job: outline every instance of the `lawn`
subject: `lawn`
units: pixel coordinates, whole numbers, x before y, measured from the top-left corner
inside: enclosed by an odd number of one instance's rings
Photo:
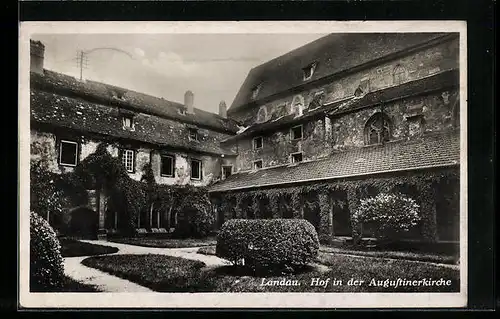
[[[224,266],[213,268],[205,268],[203,263],[180,258],[161,255],[121,255],[92,257],[85,259],[82,263],[87,266],[96,268],[160,292],[318,292],[454,292],[459,291],[459,270],[446,267],[441,267],[424,263],[418,263],[402,260],[368,259],[351,256],[320,253],[318,258],[319,262],[329,267],[329,271],[323,272],[316,270],[306,269],[301,272],[291,275],[268,275],[267,277],[257,276],[242,267]],[[420,286],[403,286],[399,283],[399,287],[383,286],[385,280],[395,281],[399,278],[409,281],[420,281]],[[430,286],[420,280],[441,280],[449,281],[452,285]],[[283,279],[298,285],[274,285],[270,284]],[[329,283],[325,286],[312,282],[329,279]],[[349,285],[350,279],[364,282],[359,285]]]
[[[96,286],[84,284],[74,280],[68,276],[64,276],[62,287],[56,288],[43,288],[41,289],[33,287],[30,290],[33,292],[100,292],[100,291]]]
[[[166,239],[150,238],[118,238],[109,240],[112,242],[120,243],[146,247],[167,248],[186,248],[191,247],[210,246],[216,244],[216,237],[206,237],[208,238],[196,239],[192,238],[182,239],[178,239],[170,238]]]
[[[321,246],[320,248],[320,252],[340,255],[348,255],[368,257],[398,259],[413,261],[418,261],[448,264],[456,264],[458,257],[452,256],[433,254],[428,254],[394,251],[374,251],[352,250],[341,248],[337,248]],[[197,253],[208,255],[215,255],[215,246],[205,246],[198,249]]]
[[[93,244],[88,243],[69,238],[61,238],[59,239],[61,246],[61,253],[62,257],[92,256],[105,254],[109,254],[118,252],[118,248],[101,245]]]

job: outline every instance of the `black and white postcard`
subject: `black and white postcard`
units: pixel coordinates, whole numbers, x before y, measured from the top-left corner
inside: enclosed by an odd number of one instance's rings
[[[20,28],[20,87],[19,123],[20,197],[19,290],[21,307],[80,308],[387,308],[464,307],[467,303],[467,77],[466,22],[456,21],[380,21],[374,22],[260,21],[256,22],[22,22]]]

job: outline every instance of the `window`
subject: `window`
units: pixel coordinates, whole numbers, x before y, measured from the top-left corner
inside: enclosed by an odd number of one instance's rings
[[[256,122],[261,123],[266,121],[267,119],[267,110],[266,106],[262,106],[259,110],[257,114]]]
[[[309,105],[310,110],[311,109],[314,109],[322,106],[323,105],[323,101],[325,96],[325,92],[324,91],[320,91],[316,93],[315,94]]]
[[[123,126],[124,128],[133,129],[133,118],[130,116],[125,116],[123,117],[122,118]]]
[[[185,115],[186,113],[186,109],[182,107],[178,108],[178,113],[182,115]]]
[[[222,166],[222,179],[225,179],[229,177],[232,173],[232,166]]]
[[[291,154],[291,162],[294,163],[302,162],[303,157],[301,152],[297,153],[295,153]]]
[[[313,75],[317,65],[317,63],[315,62],[311,64],[302,69],[303,71],[303,80],[309,80],[312,76]]]
[[[305,104],[304,99],[301,95],[297,95],[295,96],[294,96],[291,107],[291,111],[297,116],[301,116],[303,114],[304,104]]]
[[[258,161],[254,161],[253,166],[253,167],[255,170],[260,169],[263,167],[263,163],[262,160],[256,160]]]
[[[303,126],[301,125],[299,125],[292,128],[291,129],[291,139],[293,140],[302,139],[303,137]]]
[[[252,89],[252,99],[256,99],[261,88],[262,84],[260,84],[256,86]]]
[[[202,176],[202,162],[198,160],[193,160],[195,159],[191,160],[191,179],[200,180],[201,180]]]
[[[75,166],[77,165],[78,155],[78,143],[73,141],[61,140],[60,146],[59,157],[59,162],[61,165],[70,166]]]
[[[173,177],[174,175],[174,156],[163,155],[162,154],[161,159],[160,175],[166,177]]]
[[[189,130],[189,140],[196,141],[198,141],[198,133],[197,129],[191,128]]]
[[[263,138],[261,137],[255,137],[253,140],[253,148],[256,149],[261,149],[263,146]]]
[[[394,84],[400,84],[406,81],[407,79],[407,72],[405,68],[399,64],[394,68],[393,75],[393,80]]]
[[[380,144],[390,140],[391,134],[391,124],[389,119],[387,115],[383,113],[376,113],[368,120],[365,126],[365,145]]]
[[[134,150],[126,149],[122,151],[122,162],[127,172],[134,172],[134,160],[135,154]]]

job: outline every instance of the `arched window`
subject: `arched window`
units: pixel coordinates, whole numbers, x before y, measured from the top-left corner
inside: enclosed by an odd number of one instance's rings
[[[376,113],[366,122],[365,129],[365,145],[380,144],[389,141],[391,137],[391,124],[390,120],[386,114],[382,113]]]
[[[291,107],[291,112],[295,114],[296,116],[300,116],[303,114],[304,104],[304,98],[300,95],[296,95],[293,99]]]
[[[403,83],[407,81],[407,72],[406,68],[399,64],[397,64],[394,69],[393,72],[393,80],[394,84],[399,84]]]
[[[257,114],[257,117],[256,122],[259,123],[265,122],[267,119],[267,110],[266,106],[262,106],[259,110]]]

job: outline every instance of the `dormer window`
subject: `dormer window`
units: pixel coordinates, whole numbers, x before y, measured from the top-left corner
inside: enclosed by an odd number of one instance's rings
[[[198,141],[198,133],[197,129],[193,128],[189,128],[189,140],[194,141]]]
[[[260,90],[262,86],[262,84],[260,84],[256,86],[252,89],[252,99],[256,99]]]
[[[263,161],[261,160],[256,160],[258,161],[254,161],[253,164],[253,169],[255,170],[262,169],[263,165]]]
[[[317,62],[313,62],[315,63],[312,63],[302,69],[303,73],[303,80],[305,81],[311,79],[311,78],[315,71],[317,64]]]
[[[186,113],[186,109],[181,107],[182,108],[178,108],[178,113],[181,115],[185,115]]]
[[[303,158],[302,154],[300,151],[299,153],[295,153],[291,154],[291,162],[294,163],[302,162]]]
[[[123,116],[122,119],[123,128],[126,129],[132,130],[134,129],[134,125],[133,118],[132,116]]]

